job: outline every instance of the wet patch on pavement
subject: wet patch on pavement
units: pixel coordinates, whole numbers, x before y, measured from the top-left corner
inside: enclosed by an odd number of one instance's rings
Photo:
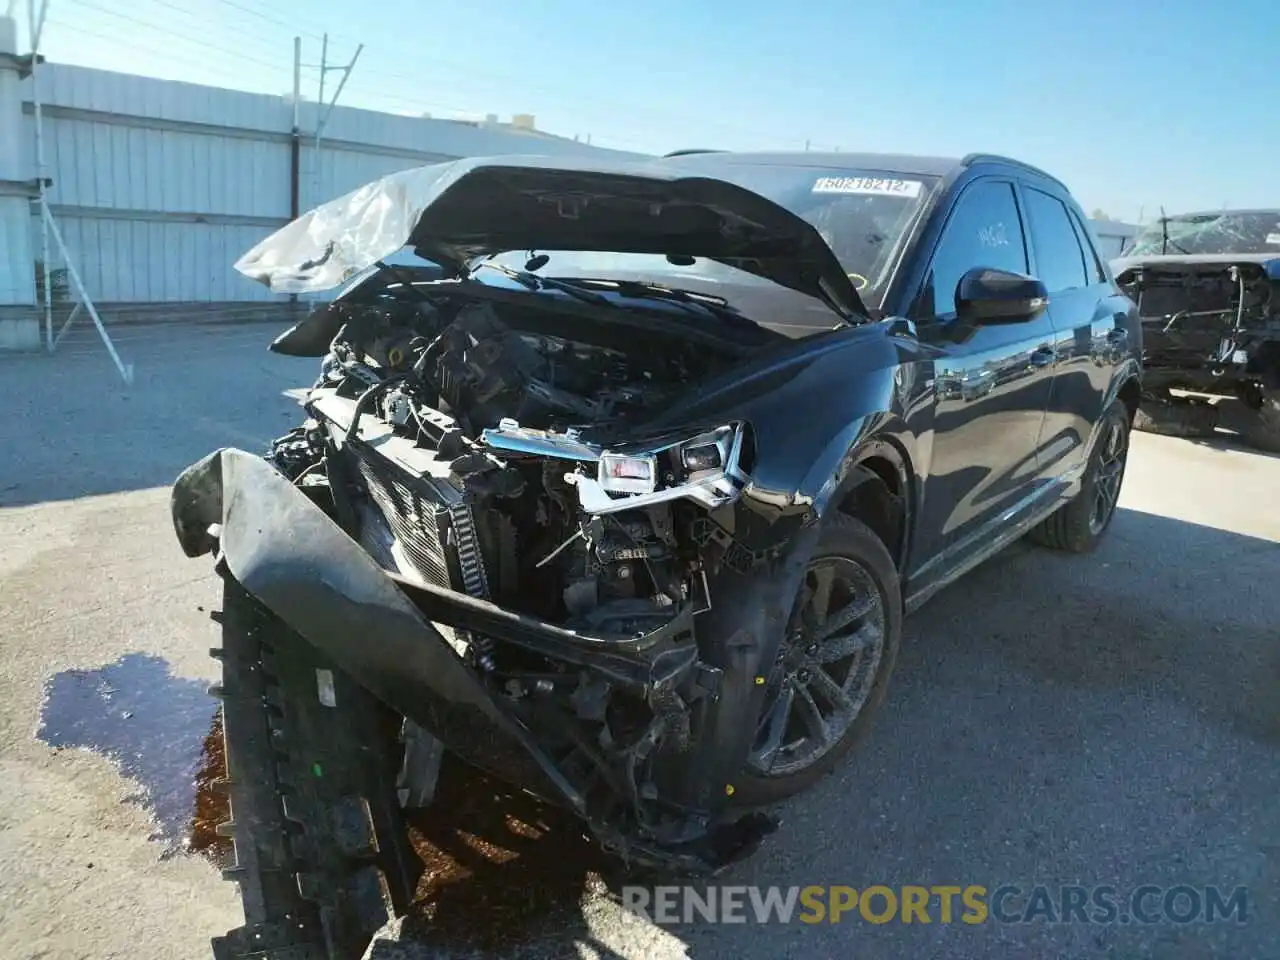
[[[139,789],[124,798],[150,812],[158,828],[151,838],[162,845],[162,858],[197,850],[220,866],[231,862],[231,842],[216,835],[216,824],[228,819],[226,798],[212,788],[215,781],[223,778],[225,765],[217,706],[202,682],[174,676],[163,658],[133,652],[99,669],[78,669],[59,672],[48,681],[37,738],[57,750],[82,748],[111,760]]]
[[[583,834],[583,824],[569,812],[552,807],[446,756],[432,807],[414,814],[409,822],[411,840],[425,867],[413,911],[401,928],[399,941],[489,952],[533,938],[590,939],[582,914],[582,900],[605,891],[617,866]],[[380,957],[376,943],[370,956]]]

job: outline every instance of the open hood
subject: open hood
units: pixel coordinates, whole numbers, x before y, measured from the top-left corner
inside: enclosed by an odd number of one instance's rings
[[[814,227],[786,209],[752,191],[718,179],[683,175],[677,161],[612,162],[535,157],[468,158],[403,171],[380,179],[310,211],[261,242],[234,264],[238,271],[278,292],[299,293],[331,289],[407,245],[456,276],[463,273],[473,257],[515,250],[564,250],[656,254],[714,259],[820,299],[846,317],[865,316],[867,311],[838,259]]]

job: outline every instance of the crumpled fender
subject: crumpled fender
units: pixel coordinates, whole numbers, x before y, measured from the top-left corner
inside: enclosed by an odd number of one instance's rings
[[[771,672],[806,569],[817,545],[821,520],[813,514],[788,545],[786,553],[775,562],[742,574],[725,568],[711,583],[712,609],[702,614],[701,635],[705,637],[726,637],[726,641],[701,644],[701,659],[722,671],[723,678],[716,701],[699,703],[699,735],[670,789],[689,807],[720,811],[730,804],[754,741],[766,694],[765,680]]]
[[[191,465],[174,483],[170,508],[178,539],[188,557],[199,556],[217,547],[231,575],[268,609],[396,711],[430,731],[465,758],[482,767],[501,766],[502,773],[552,801],[564,801],[585,816],[584,800],[534,741],[527,729],[487,692],[438,631],[421,614],[365,551],[290,481],[259,456],[226,447]]]

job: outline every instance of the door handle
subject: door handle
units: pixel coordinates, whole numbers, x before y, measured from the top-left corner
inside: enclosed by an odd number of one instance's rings
[[[1053,347],[1044,346],[1031,353],[1030,360],[1031,365],[1035,367],[1044,367],[1053,363],[1057,355]]]

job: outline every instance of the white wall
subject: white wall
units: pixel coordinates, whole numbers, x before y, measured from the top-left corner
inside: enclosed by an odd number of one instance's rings
[[[1136,225],[1110,220],[1090,220],[1091,224],[1101,248],[1099,252],[1104,258],[1109,260],[1120,256],[1136,235],[1139,229]]]
[[[91,296],[100,302],[232,301],[280,299],[230,269],[235,258],[289,219],[291,104],[286,97],[253,94],[64,65],[46,64],[38,68],[47,170],[53,181],[48,200]],[[396,170],[464,156],[527,153],[550,155],[628,155],[561,138],[446,120],[413,118],[337,106],[324,132],[317,171],[314,142],[306,138],[301,154],[301,211]],[[23,82],[23,135],[34,157],[33,80]],[[300,129],[314,129],[315,104],[302,104]]]

